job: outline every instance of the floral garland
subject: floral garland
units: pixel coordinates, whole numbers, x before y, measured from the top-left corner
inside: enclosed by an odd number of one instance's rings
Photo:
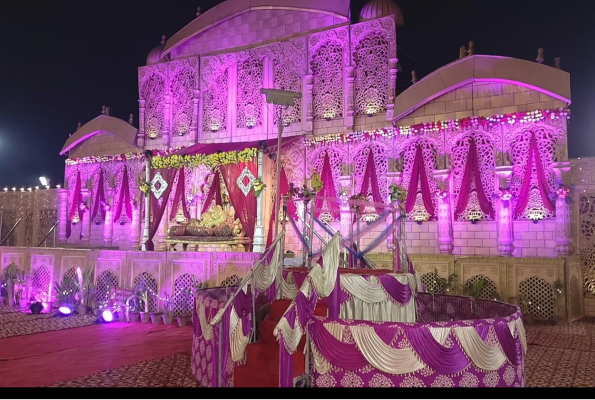
[[[560,184],[559,186],[554,193],[550,193],[549,198],[550,196],[550,200],[555,200],[558,198],[562,198],[567,204],[571,204],[572,203],[572,199],[570,197],[570,193],[571,189],[567,186]]]
[[[266,187],[266,184],[263,183],[262,180],[257,178],[252,183],[252,189],[254,190],[254,194],[257,198],[261,193]]]
[[[134,161],[145,161],[145,153],[130,153],[126,153],[118,155],[96,156],[91,156],[80,158],[74,158],[65,160],[65,164],[70,166],[72,165],[89,164],[93,164],[109,162]],[[183,146],[179,148],[172,148],[165,150],[153,150],[153,154],[157,156],[166,156],[171,154],[184,148]]]
[[[508,208],[510,204],[511,201],[514,197],[512,193],[509,189],[506,189],[500,188],[498,192],[493,194],[493,199],[495,200],[500,199],[504,208]]]
[[[464,118],[457,120],[451,120],[428,123],[424,123],[408,126],[404,126],[343,134],[336,134],[322,135],[311,138],[305,139],[305,145],[308,147],[336,143],[345,143],[377,139],[378,137],[389,138],[396,136],[405,136],[466,129],[476,128],[480,127],[487,128],[499,125],[508,125],[512,127],[517,125],[551,120],[570,119],[571,111],[568,109],[561,108],[557,110],[539,110],[496,115],[489,117],[481,117],[477,116]]]
[[[151,168],[156,169],[179,169],[183,167],[194,168],[204,164],[205,165],[210,168],[220,165],[236,164],[240,162],[249,162],[257,155],[258,149],[256,148],[248,148],[240,151],[220,152],[207,155],[202,154],[190,155],[186,155],[156,156],[151,159]]]
[[[435,193],[435,195],[438,200],[442,200],[444,199],[448,196],[448,192],[446,190],[438,189]]]
[[[144,181],[139,185],[140,192],[141,191],[147,197],[150,191],[150,185],[148,182]]]
[[[395,184],[391,184],[389,187],[389,192],[391,199],[391,201],[396,201],[403,202],[406,200],[407,196],[407,189],[399,185]]]

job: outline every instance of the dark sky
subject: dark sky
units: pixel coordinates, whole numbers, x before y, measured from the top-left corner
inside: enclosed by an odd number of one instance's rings
[[[148,52],[159,43],[162,34],[171,36],[194,18],[197,6],[201,6],[203,13],[218,1],[164,0],[105,0],[101,1],[47,0],[2,0],[0,7],[0,186],[35,186],[41,174],[51,178],[53,184],[62,183],[65,157],[57,155],[70,134],[74,132],[79,121],[84,123],[97,116],[104,104],[111,107],[111,115],[126,119],[131,112],[138,121],[137,67],[144,65]],[[458,58],[459,47],[473,39],[477,54],[492,54],[534,60],[540,46],[545,48],[546,64],[553,65],[553,57],[561,57],[563,69],[572,73],[573,115],[569,129],[570,157],[595,156],[595,146],[591,132],[595,132],[595,91],[595,52],[593,46],[595,39],[595,2],[580,0],[495,0],[397,0],[405,16],[406,26],[397,32],[398,57],[404,71],[398,78],[398,92],[409,86],[411,69],[417,69],[419,78]],[[352,15],[355,19],[365,1],[353,0]]]

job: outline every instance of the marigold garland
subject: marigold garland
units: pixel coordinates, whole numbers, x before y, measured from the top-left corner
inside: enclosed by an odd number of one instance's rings
[[[241,162],[249,162],[257,155],[258,149],[256,148],[248,148],[240,151],[222,152],[206,155],[202,154],[190,155],[186,155],[156,156],[151,159],[151,168],[156,169],[179,169],[183,167],[195,168],[203,164],[210,168],[220,165],[224,165],[235,164]]]

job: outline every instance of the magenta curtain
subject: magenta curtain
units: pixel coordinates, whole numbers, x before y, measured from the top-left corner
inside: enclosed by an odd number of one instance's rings
[[[180,201],[182,202],[182,210],[185,218],[188,220],[190,219],[190,215],[188,211],[185,196],[185,168],[180,168],[179,173],[177,185],[171,209],[170,216],[170,221],[175,219]]]
[[[435,214],[434,205],[432,201],[432,196],[429,185],[421,146],[418,143],[412,169],[405,206],[406,212],[409,213],[413,210],[418,192],[419,182],[421,179],[421,190],[424,207],[430,216],[429,219],[433,219]]]
[[[373,201],[376,203],[385,203],[380,192],[374,159],[373,151],[370,147],[367,161],[366,168],[362,181],[360,193],[367,196],[371,189]],[[378,214],[380,214],[384,208],[382,207],[375,206],[375,209]]]
[[[281,209],[283,205],[282,197],[289,192],[289,186],[287,177],[284,168],[281,168],[280,179],[280,190],[276,192],[271,213],[271,217],[269,221],[269,226],[266,243],[266,248],[270,247],[270,246],[273,241],[274,226],[277,216],[275,212],[275,207],[276,197],[280,194],[281,195],[280,208]],[[290,217],[296,219],[297,212],[296,211],[296,207],[293,201],[289,201],[287,205],[287,212]]]
[[[544,205],[549,211],[555,211],[555,208],[550,199],[548,193],[548,186],[547,179],[544,172],[543,167],[537,145],[537,141],[534,133],[532,133],[531,137],[526,169],[523,179],[523,184],[520,191],[515,211],[516,214],[522,214],[525,210],[527,206],[531,190],[531,180],[533,167],[533,163],[535,163],[537,178],[537,183],[541,198]]]
[[[177,171],[174,169],[151,170],[151,180],[159,172],[168,185],[159,201],[151,191],[149,194],[150,199],[151,213],[153,218],[149,230],[149,239],[145,245],[147,251],[154,251],[154,244],[152,240],[156,234],[166,209],[168,200],[173,186],[173,180]]]
[[[208,194],[203,204],[201,215],[207,212],[214,197],[217,206],[218,205],[222,206],[221,185],[221,174],[219,169],[216,170],[212,183]]]
[[[105,203],[105,198],[104,187],[103,180],[104,182],[103,173],[103,169],[99,167],[98,185],[93,202],[93,209],[91,217],[93,220],[97,215],[100,211],[102,218],[102,220],[105,221],[105,208],[100,206],[102,202]]]
[[[257,198],[251,190],[246,196],[241,190],[236,181],[246,166],[254,176],[258,176],[256,160],[245,163],[232,164],[221,166],[221,173],[228,192],[230,196],[230,200],[235,211],[237,219],[238,217],[248,237],[254,239],[254,234],[257,208]]]
[[[463,213],[467,207],[471,189],[472,179],[474,179],[476,193],[477,195],[480,207],[483,213],[493,218],[494,213],[492,205],[486,196],[482,185],[478,159],[476,143],[473,137],[471,137],[469,151],[467,158],[458,200],[455,211],[456,215]]]
[[[132,219],[132,207],[130,199],[130,195],[128,174],[128,170],[125,165],[123,175],[121,186],[119,193],[119,197],[115,214],[113,218],[119,219],[121,215],[123,205],[125,208],[126,215],[129,221],[133,220]]]
[[[82,221],[83,211],[79,209],[82,202],[81,181],[80,171],[81,170],[77,171],[77,176],[71,206],[68,221],[66,228],[66,236],[68,240],[71,234],[71,225],[75,215],[76,215],[77,209],[79,213],[79,217]]]
[[[315,217],[318,218],[321,213],[324,200],[324,196],[332,200],[327,200],[327,201],[331,214],[334,219],[340,219],[340,211],[339,206],[336,200],[337,198],[334,180],[330,163],[328,152],[326,152],[323,163],[323,167],[321,173],[321,178],[323,185],[321,192],[316,194],[315,205]]]

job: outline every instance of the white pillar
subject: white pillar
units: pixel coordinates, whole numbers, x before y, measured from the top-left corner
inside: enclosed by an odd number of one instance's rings
[[[310,135],[313,131],[313,75],[306,75],[303,79],[304,95],[302,99],[303,103],[303,114],[304,130]]]
[[[68,221],[68,211],[67,213],[68,205],[68,191],[65,189],[58,189],[59,203],[59,216],[58,235],[60,243],[67,243],[66,233],[66,229]]]
[[[142,193],[138,187],[134,186],[132,188],[132,195],[134,200],[132,206],[132,219],[130,229],[130,246],[134,252],[135,251],[138,250],[139,246],[140,234],[140,216]]]
[[[559,256],[568,256],[572,254],[573,250],[571,228],[571,220],[570,205],[565,201],[568,199],[561,197],[557,197],[555,206],[556,210],[556,229],[555,233],[556,249]],[[567,186],[570,179],[569,175],[571,168],[570,160],[561,162],[554,163],[553,168],[558,181]]]
[[[345,92],[344,121],[346,130],[352,131],[354,127],[354,96],[355,90],[354,86],[355,76],[355,69],[350,66],[345,68]]]
[[[386,121],[392,121],[394,114],[394,101],[396,94],[396,85],[398,69],[398,58],[389,59],[389,91],[388,98],[386,116]]]
[[[190,133],[194,138],[194,143],[197,143],[200,137],[199,119],[199,107],[201,91],[199,90],[193,90],[193,113],[192,122],[190,128]]]
[[[165,103],[164,104],[164,115],[162,127],[162,144],[168,148],[170,144],[171,128],[171,100],[172,96],[168,94],[164,96]]]
[[[514,248],[513,244],[514,240],[513,231],[513,210],[511,202],[500,199],[497,202],[497,213],[496,215],[498,227],[498,250],[500,255],[505,256],[511,256],[513,252]],[[500,188],[509,190],[510,185],[510,181],[513,171],[512,166],[498,166],[496,169],[496,175],[498,179],[498,186],[496,193],[500,193]]]
[[[145,130],[145,100],[140,99],[142,100],[139,100],[139,123],[138,138],[137,143],[138,147],[143,148],[145,147],[145,135],[146,137]]]
[[[253,252],[257,252],[260,253],[264,252],[265,248],[264,227],[263,224],[263,215],[264,211],[263,202],[265,195],[264,190],[257,198],[257,213],[256,224],[254,233],[253,246]],[[258,179],[263,180],[263,152],[259,149],[257,158],[258,172]]]
[[[452,218],[450,206],[450,193],[448,189],[449,176],[450,170],[434,170],[434,176],[437,181],[440,188],[449,194],[445,197],[439,199],[437,203],[438,208],[437,209],[438,229],[439,237],[438,236],[440,250],[441,254],[452,254],[453,248]]]

